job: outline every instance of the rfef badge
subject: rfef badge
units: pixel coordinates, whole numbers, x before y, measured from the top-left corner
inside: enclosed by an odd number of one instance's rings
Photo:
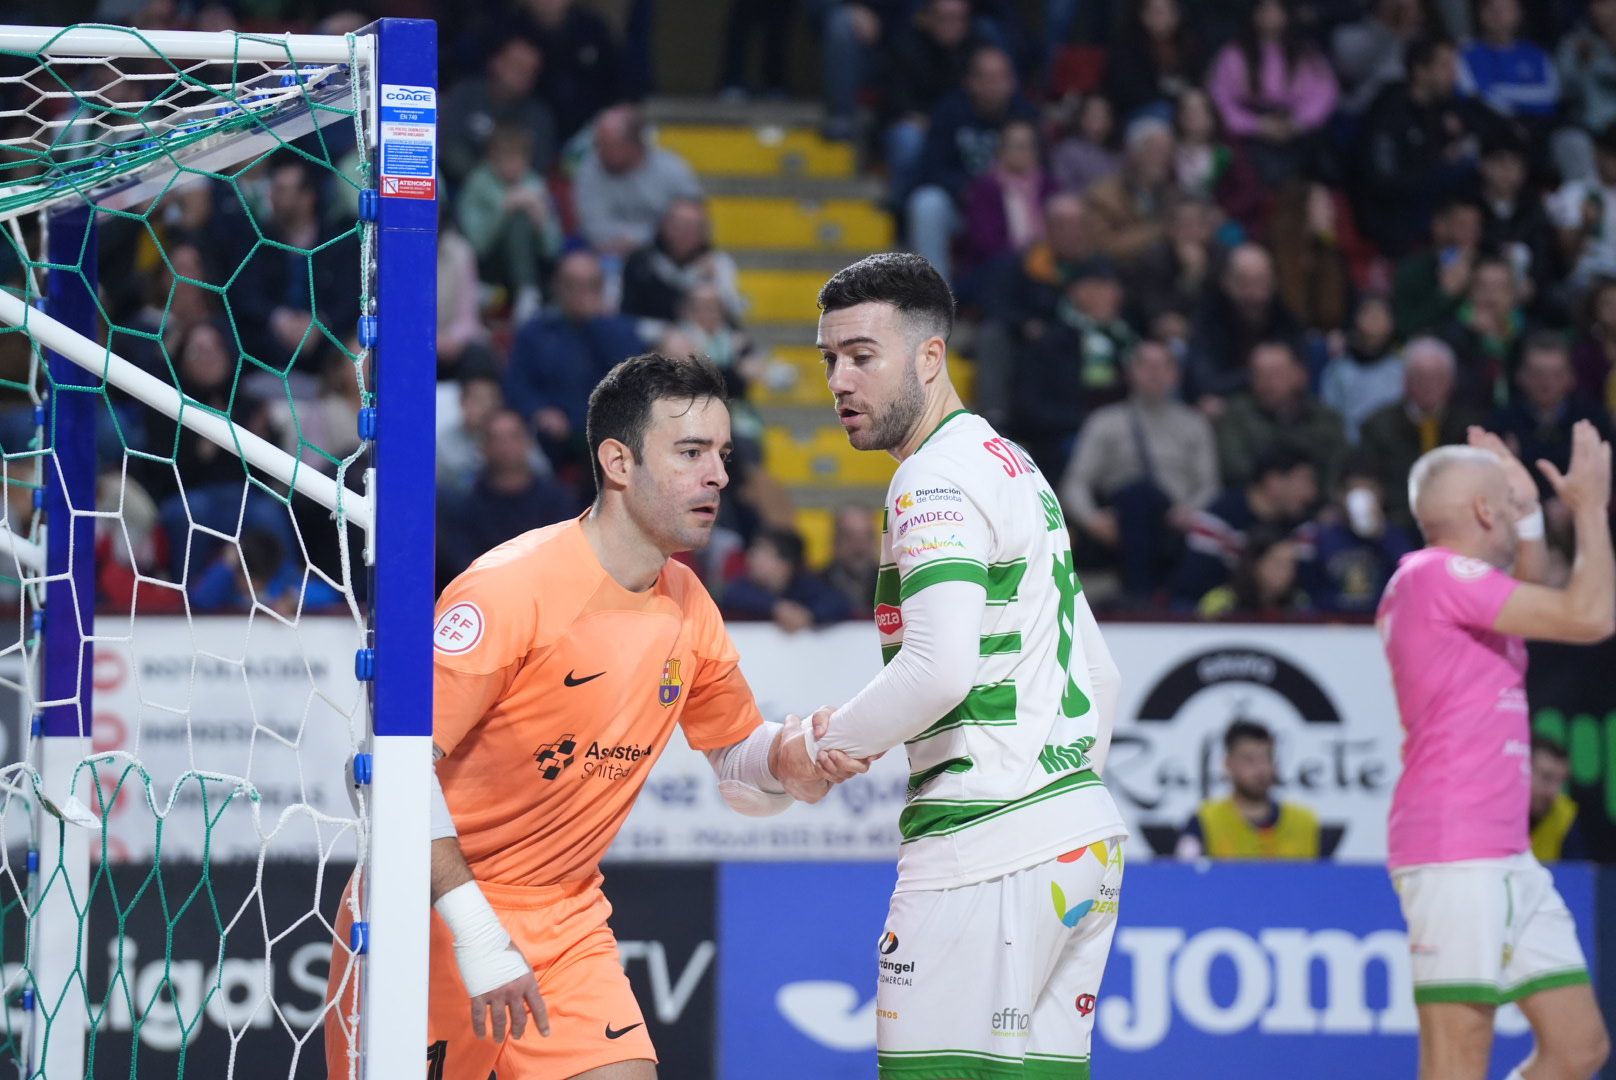
[[[380,91],[379,111],[380,141],[380,192],[383,197],[430,200],[436,197],[436,88],[429,86],[413,86],[401,84],[382,84]]]

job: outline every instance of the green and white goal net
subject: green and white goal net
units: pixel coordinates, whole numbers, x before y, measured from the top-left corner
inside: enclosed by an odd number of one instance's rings
[[[148,33],[112,26],[0,27],[0,833],[0,1073],[30,1078],[326,1076],[324,1030],[348,1034],[338,1076],[418,1075],[424,1047],[425,819],[419,784],[429,767],[433,235],[434,41],[430,24],[387,20],[350,36]],[[341,905],[360,929],[338,934]],[[369,1039],[379,1008],[387,1039]]]

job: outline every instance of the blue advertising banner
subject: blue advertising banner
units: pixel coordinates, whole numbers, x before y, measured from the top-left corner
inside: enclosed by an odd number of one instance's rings
[[[1121,920],[1098,1005],[1093,1069],[1102,1080],[1196,1076],[1200,1080],[1295,1076],[1325,1080],[1414,1075],[1417,1050],[1406,935],[1397,901],[1384,869],[1370,866],[1251,864],[1180,865],[1160,862],[1132,865],[1125,878]],[[732,864],[721,867],[719,881],[719,1078],[755,1078],[765,1066],[772,1080],[866,1080],[874,1075],[876,945],[895,872],[889,867],[866,864]],[[1556,882],[1578,926],[1586,953],[1593,958],[1594,888],[1591,868],[1570,864],[1555,870]],[[1530,1050],[1530,1035],[1518,1009],[1500,1009],[1491,1079],[1503,1078]]]
[[[753,1080],[765,1074],[773,1080],[870,1080],[875,1074],[875,998],[877,947],[896,873],[894,865],[875,863],[730,863],[719,866],[718,1080]]]

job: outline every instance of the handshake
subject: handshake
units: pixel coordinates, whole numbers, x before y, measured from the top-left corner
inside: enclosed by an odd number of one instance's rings
[[[868,771],[870,765],[880,754],[864,759],[854,758],[838,750],[821,751],[815,756],[809,754],[806,736],[810,729],[816,740],[825,736],[834,707],[823,706],[806,719],[791,713],[787,716],[770,752],[769,766],[772,773],[790,795],[801,802],[814,803],[822,799],[833,785]]]

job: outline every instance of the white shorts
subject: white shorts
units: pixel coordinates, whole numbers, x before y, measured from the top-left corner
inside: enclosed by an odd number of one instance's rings
[[[1459,1002],[1493,1005],[1516,1001],[1542,990],[1589,981],[1587,966],[1570,913],[1555,888],[1551,874],[1528,851],[1509,858],[1429,864],[1399,868],[1391,874],[1408,926],[1416,1004]]]
[[[877,999],[879,1076],[882,1080],[1086,1080],[1096,1000],[1117,921],[1123,865],[1120,841],[1091,844],[1058,859],[984,882],[955,889],[900,892],[893,896],[886,928],[878,944],[879,976]]]

